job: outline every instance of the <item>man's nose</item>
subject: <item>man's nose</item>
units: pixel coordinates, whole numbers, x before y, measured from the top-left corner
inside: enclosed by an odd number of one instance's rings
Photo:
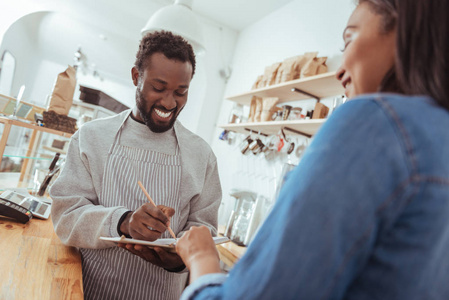
[[[177,107],[177,103],[173,93],[172,91],[166,91],[160,104],[168,111],[170,111]]]

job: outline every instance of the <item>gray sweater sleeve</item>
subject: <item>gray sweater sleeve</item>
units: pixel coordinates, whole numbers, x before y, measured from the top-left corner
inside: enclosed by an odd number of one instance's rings
[[[50,195],[53,200],[52,211],[52,219],[56,233],[63,243],[67,245],[84,248],[103,248],[115,246],[115,244],[99,240],[99,236],[118,237],[117,226],[119,219],[127,210],[125,207],[105,207],[98,204],[98,197],[92,178],[88,158],[80,151],[79,138],[79,131],[72,138],[69,146],[66,163],[62,172],[51,188]]]

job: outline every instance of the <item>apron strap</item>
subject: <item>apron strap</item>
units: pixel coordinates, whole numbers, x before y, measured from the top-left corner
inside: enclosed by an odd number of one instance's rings
[[[117,131],[115,135],[114,140],[109,149],[108,154],[111,154],[116,144],[119,142],[121,134],[121,130],[124,125],[125,122],[128,118],[132,112],[132,109],[130,109],[130,111],[126,114]]]

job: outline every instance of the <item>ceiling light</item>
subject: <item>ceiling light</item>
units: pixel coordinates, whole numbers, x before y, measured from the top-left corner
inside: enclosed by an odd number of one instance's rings
[[[196,54],[200,54],[205,52],[203,37],[200,25],[197,20],[197,18],[191,9],[193,0],[176,0],[174,4],[161,8],[152,15],[145,26],[141,31],[142,36],[148,33],[161,30],[170,31],[185,38],[192,46]]]

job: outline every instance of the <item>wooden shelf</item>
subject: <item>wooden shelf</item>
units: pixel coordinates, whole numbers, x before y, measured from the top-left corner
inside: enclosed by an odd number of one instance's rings
[[[0,117],[0,123],[5,124],[5,126],[11,126],[11,125],[32,129],[38,131],[44,132],[69,138],[74,134],[47,128],[48,127],[39,126],[34,123],[30,123],[18,120],[11,119],[6,117]]]
[[[67,153],[67,151],[63,149],[62,149],[46,146],[45,145],[41,147],[44,149],[55,153],[58,153],[66,155]],[[53,156],[52,157],[53,159]]]
[[[310,95],[307,95],[292,91],[292,89],[298,89],[315,96],[319,98],[322,98],[340,95],[344,94],[344,89],[339,81],[335,77],[335,72],[330,72],[306,78],[294,80],[275,85],[269,86],[259,89],[252,90],[244,93],[228,97],[226,99],[245,105],[250,105],[251,99],[253,96],[264,97],[279,97],[279,103],[294,101],[298,100],[311,99]]]
[[[312,136],[317,132],[326,119],[313,119],[311,120],[305,120],[283,121],[260,122],[250,123],[228,124],[218,126],[223,129],[240,133],[248,134],[250,129],[251,130],[256,133],[260,132],[267,135],[277,134],[281,128],[287,129],[285,133],[293,133],[288,131],[289,128],[307,135]]]

